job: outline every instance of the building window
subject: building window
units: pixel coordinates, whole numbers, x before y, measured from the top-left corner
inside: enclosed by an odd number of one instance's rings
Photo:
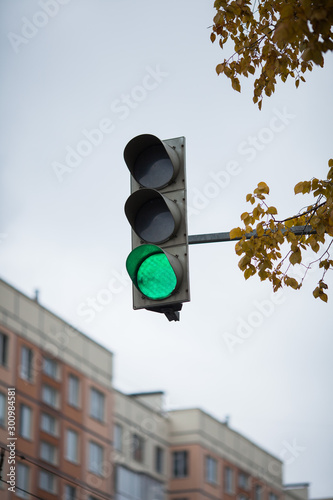
[[[16,494],[18,497],[26,499],[30,497],[29,493],[29,467],[26,465],[18,462],[17,467],[16,489]]]
[[[47,433],[54,436],[57,434],[56,427],[56,421],[55,417],[45,413],[41,413],[41,430],[42,430]]]
[[[0,365],[5,366],[7,366],[8,354],[8,336],[5,334],[1,332],[0,333]]]
[[[71,373],[68,378],[68,403],[72,406],[76,407],[77,409],[79,406],[79,378],[73,375]]]
[[[213,457],[207,456],[205,458],[205,467],[206,481],[213,484],[217,484],[217,461]]]
[[[140,499],[147,500],[165,500],[165,489],[163,483],[154,479],[147,474],[142,472],[134,472],[127,468],[117,464],[115,471],[115,484],[116,486],[115,497],[120,500],[136,500]]]
[[[103,452],[103,447],[98,444],[94,442],[90,441],[89,444],[89,471],[97,475],[103,476],[102,475]]]
[[[21,351],[21,361],[20,372],[21,378],[22,378],[28,381],[32,381],[32,369],[33,357],[33,353],[32,349],[31,349],[26,346],[22,346]]]
[[[45,442],[41,442],[40,447],[40,456],[43,460],[52,464],[56,464],[56,447],[53,445],[49,443]]]
[[[31,439],[32,437],[31,427],[32,419],[32,412],[31,408],[24,404],[20,404],[20,413],[19,430],[20,436],[26,439]]]
[[[188,452],[186,451],[175,451],[177,452],[173,452],[173,477],[178,478],[186,477],[188,474]]]
[[[255,500],[262,500],[262,486],[260,485],[255,485]]]
[[[233,487],[233,470],[229,467],[225,467],[224,472],[225,491],[225,492],[230,494],[233,493],[234,488]]]
[[[133,434],[132,439],[132,455],[133,459],[139,462],[143,462],[144,442],[143,438],[137,435],[138,434]]]
[[[43,490],[51,493],[55,493],[55,484],[56,486],[55,480],[55,476],[51,473],[42,470],[41,472],[40,470],[39,481],[39,488]]]
[[[238,484],[239,488],[246,490],[250,489],[249,488],[249,475],[243,472],[240,472],[238,476]]]
[[[55,408],[57,407],[58,399],[58,394],[56,389],[50,386],[44,384],[42,387],[42,398],[43,402]]]
[[[164,451],[161,447],[157,446],[155,448],[155,471],[160,474],[164,473],[163,472],[163,467]]]
[[[103,422],[104,418],[104,394],[96,389],[95,388],[91,388],[90,395],[90,416],[102,422]]]
[[[66,459],[71,462],[76,463],[78,462],[78,433],[70,429],[67,429],[66,436]]]
[[[123,429],[121,425],[117,424],[115,424],[114,429],[114,446],[115,450],[120,451],[122,451],[122,445],[123,433]]]
[[[75,500],[76,498],[76,488],[72,486],[68,485],[65,485],[65,491],[64,500]]]
[[[46,358],[44,358],[43,361],[43,373],[54,379],[57,379],[58,364],[57,363],[54,359]]]
[[[278,496],[275,494],[271,492],[269,494],[269,500],[278,500]]]
[[[4,427],[6,424],[6,396],[2,393],[0,391],[0,426]]]

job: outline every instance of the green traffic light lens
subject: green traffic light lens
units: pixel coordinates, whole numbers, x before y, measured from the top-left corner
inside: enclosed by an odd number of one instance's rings
[[[147,297],[153,300],[160,300],[169,297],[175,289],[177,284],[177,278],[173,269],[168,259],[164,253],[159,253],[148,256],[148,258],[143,261],[137,272],[137,285],[141,292]]]

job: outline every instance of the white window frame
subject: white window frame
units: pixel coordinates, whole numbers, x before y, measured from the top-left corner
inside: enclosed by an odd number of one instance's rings
[[[89,441],[88,470],[93,473],[100,476],[103,476],[102,472],[102,468],[104,453],[104,448],[99,444],[93,441]]]
[[[58,362],[54,359],[47,356],[43,357],[43,373],[53,379],[56,380],[58,379]]]
[[[116,423],[114,426],[114,449],[117,451],[122,452],[123,444],[123,428],[120,424]]]
[[[78,463],[78,458],[79,454],[78,450],[79,440],[79,436],[77,432],[72,429],[67,429],[66,432],[66,454],[65,459],[73,463]]]
[[[40,421],[41,425],[40,427],[42,431],[52,436],[56,436],[58,435],[57,430],[57,421],[55,417],[45,412],[41,412],[41,419]],[[42,424],[44,420],[44,424],[48,422],[47,426]],[[52,422],[51,426],[49,424]]]
[[[80,382],[79,378],[75,375],[73,374],[69,374],[68,379],[68,395],[67,400],[68,404],[76,408],[80,408]]]
[[[30,440],[32,439],[32,408],[21,402],[20,406],[20,413],[19,432],[21,437],[25,439]]]
[[[238,474],[238,487],[241,489],[245,490],[249,490],[250,484],[250,475],[242,471],[241,470]]]
[[[27,499],[31,496],[27,492],[29,491],[30,473],[30,469],[27,465],[22,463],[18,463],[16,467],[17,467],[16,471],[17,475],[16,480],[16,492],[15,490],[16,495],[20,498]],[[18,488],[21,488],[27,491],[23,491]]]
[[[48,405],[54,408],[58,408],[58,390],[53,387],[47,384],[43,384],[42,387],[42,401]]]
[[[105,404],[105,397],[104,393],[103,393],[94,387],[90,387],[90,416],[96,420],[101,421],[99,422],[104,422]]]
[[[30,382],[32,381],[33,377],[33,350],[29,347],[25,345],[21,345],[21,357],[20,374],[21,378]]]
[[[255,487],[255,500],[262,500],[262,494],[263,488],[262,490],[262,485],[256,484]]]
[[[207,455],[205,458],[205,475],[206,481],[212,484],[216,484],[218,483],[217,472],[218,469],[217,464],[217,460],[211,456]]]
[[[65,500],[75,500],[76,498],[76,489],[74,486],[66,484],[65,486],[64,497]]]
[[[225,466],[224,471],[224,490],[225,492],[230,494],[234,493],[234,472],[232,468],[228,466]]]
[[[51,473],[41,470],[39,474],[39,488],[43,490],[44,491],[51,493],[56,493],[56,481],[55,476]]]
[[[56,465],[57,461],[57,450],[56,446],[52,444],[45,441],[41,441],[40,444],[40,458],[49,463]]]
[[[5,394],[1,392],[0,393],[0,427],[6,427],[6,414],[7,416],[6,408],[7,398]]]

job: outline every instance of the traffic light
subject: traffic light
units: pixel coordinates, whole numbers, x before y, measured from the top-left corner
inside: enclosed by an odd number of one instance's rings
[[[133,309],[143,308],[165,314],[169,320],[179,320],[179,312],[182,307],[182,303],[190,300],[189,291],[187,215],[185,167],[185,138],[181,137],[162,141],[154,135],[146,134],[134,137],[125,147],[124,158],[131,174],[131,194],[125,204],[125,213],[132,228],[132,250],[126,261],[126,267],[133,284]]]

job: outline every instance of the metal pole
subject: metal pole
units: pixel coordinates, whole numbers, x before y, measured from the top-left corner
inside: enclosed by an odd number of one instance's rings
[[[236,238],[230,239],[230,232],[223,232],[221,233],[215,233],[196,235],[189,235],[188,240],[188,245],[195,244],[210,243],[232,241],[236,241],[241,239],[240,237]],[[307,234],[314,234],[315,232],[310,225],[306,226],[295,226],[290,228],[293,233],[299,236]],[[252,232],[246,234],[246,239],[250,239],[253,236],[257,236],[256,230]],[[287,229],[282,229],[282,233],[286,233]]]

